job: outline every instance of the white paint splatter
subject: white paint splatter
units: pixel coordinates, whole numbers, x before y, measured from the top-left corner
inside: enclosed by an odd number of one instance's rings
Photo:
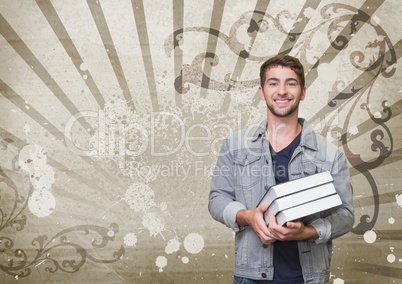
[[[182,256],[181,261],[185,264],[189,263],[189,258],[187,257],[183,257]]]
[[[167,207],[168,209],[167,203],[163,202],[161,202],[159,206],[160,210],[163,211],[167,211]]]
[[[28,206],[30,210],[35,216],[40,217],[44,217],[48,216],[54,211],[56,204],[55,198],[51,192],[47,190],[35,190],[31,195],[29,198],[28,202]]]
[[[399,194],[395,195],[396,201],[398,205],[398,207],[402,207],[402,194],[397,195]]]
[[[390,254],[387,256],[387,260],[390,264],[391,263],[395,262],[396,258],[394,254]]]
[[[55,181],[54,175],[55,175],[53,168],[47,165],[47,157],[44,149],[38,145],[31,144],[26,146],[22,148],[19,154],[19,164],[21,168],[29,173],[30,180],[35,189],[45,189],[50,190],[51,186]]]
[[[333,284],[344,284],[345,283],[343,279],[337,278],[335,280],[334,278]]]
[[[109,230],[107,233],[108,237],[113,238],[115,236],[115,232],[113,230]]]
[[[348,129],[348,130],[350,134],[354,135],[358,134],[359,130],[358,132],[358,129],[356,125],[352,126]]]
[[[39,167],[34,166],[34,171],[30,176],[30,180],[35,189],[43,189],[50,190],[55,181],[54,175],[55,175],[53,168],[48,165],[44,165]]]
[[[364,240],[368,243],[374,243],[376,240],[377,236],[375,232],[371,230],[369,230],[364,233]]]
[[[395,219],[392,217],[391,216],[388,220],[389,224],[394,224],[395,223]]]
[[[202,236],[196,233],[190,233],[185,237],[184,244],[185,249],[190,253],[195,254],[201,252],[204,247],[204,240]]]
[[[142,223],[144,226],[144,227],[148,229],[150,233],[150,236],[156,236],[157,234],[161,234],[164,230],[165,227],[161,219],[154,213],[147,213],[143,216]]]
[[[30,133],[31,129],[30,125],[27,123],[26,123],[23,128],[24,134],[27,135]]]
[[[167,265],[167,258],[164,256],[158,256],[155,262],[155,263],[159,268],[159,272],[163,272],[163,268]]]
[[[41,167],[47,164],[47,158],[44,150],[41,146],[33,144],[31,144],[22,148],[19,154],[19,166],[24,170],[30,173],[34,172],[35,167]]]
[[[88,65],[86,63],[82,62],[80,65],[80,70],[84,71],[88,70]]]
[[[306,18],[310,18],[309,19],[314,17],[318,15],[316,14],[318,14],[316,10],[310,7],[309,7],[305,9],[303,13]]]
[[[52,167],[47,164],[47,156],[44,149],[40,145],[31,144],[22,148],[19,154],[19,167],[29,173],[30,181],[35,190],[28,199],[28,207],[32,213],[38,217],[44,217],[48,216],[54,211],[56,204],[56,200],[50,190],[55,181],[55,173]]]
[[[136,237],[135,233],[129,233],[125,235],[124,240],[125,245],[130,246],[128,247],[132,247],[136,245],[137,241],[137,235]]]
[[[125,195],[125,199],[131,209],[137,212],[147,212],[151,208],[155,206],[154,195],[154,191],[146,184],[138,182],[131,184],[127,190]]]
[[[171,254],[177,252],[179,249],[181,244],[180,243],[176,238],[169,240],[166,246],[165,251],[167,254]]]

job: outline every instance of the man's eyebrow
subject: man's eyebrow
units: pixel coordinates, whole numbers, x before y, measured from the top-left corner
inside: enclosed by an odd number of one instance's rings
[[[294,81],[299,82],[299,80],[295,78],[290,77],[292,78],[287,78],[286,77],[285,82]],[[275,81],[280,81],[280,79],[275,77],[270,77],[272,78],[268,78],[267,81],[272,81],[270,80]]]

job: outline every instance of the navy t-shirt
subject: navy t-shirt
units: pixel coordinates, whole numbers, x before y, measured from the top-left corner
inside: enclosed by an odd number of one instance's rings
[[[276,241],[274,244],[274,278],[272,283],[303,283],[303,279],[298,250],[297,241]],[[300,133],[287,147],[278,152],[276,152],[270,147],[275,177],[277,184],[289,181],[288,172],[288,164],[296,147],[300,144]]]

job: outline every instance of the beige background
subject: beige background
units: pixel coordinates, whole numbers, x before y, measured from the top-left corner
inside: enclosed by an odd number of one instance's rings
[[[210,174],[223,138],[248,124],[264,119],[265,109],[257,94],[260,63],[279,52],[297,56],[305,64],[308,90],[306,99],[301,105],[301,115],[347,155],[354,194],[356,221],[353,231],[335,241],[330,283],[402,283],[402,194],[401,190],[402,142],[401,121],[402,65],[400,59],[402,52],[401,4],[398,0],[298,1],[210,1],[128,1],[0,0],[0,7],[0,136],[0,283],[231,283],[234,259],[233,234],[230,229],[213,221],[207,210]]]

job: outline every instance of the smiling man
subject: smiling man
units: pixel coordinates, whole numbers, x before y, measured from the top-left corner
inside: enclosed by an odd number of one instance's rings
[[[264,62],[260,69],[261,84],[259,92],[267,107],[267,120],[256,126],[251,126],[233,135],[224,141],[212,179],[209,201],[209,210],[213,218],[233,229],[236,233],[235,241],[236,257],[233,283],[267,283],[276,284],[325,283],[329,280],[332,249],[332,240],[345,234],[351,230],[354,220],[351,188],[349,182],[349,173],[345,157],[336,147],[314,132],[304,119],[298,117],[299,105],[306,95],[304,69],[298,59],[287,55],[278,55]],[[260,200],[269,188],[276,184],[318,173],[329,170],[334,180],[334,185],[343,203],[342,205],[293,222],[287,222],[285,226],[279,226],[274,216],[270,216],[268,227],[263,216],[268,206],[257,206]]]

